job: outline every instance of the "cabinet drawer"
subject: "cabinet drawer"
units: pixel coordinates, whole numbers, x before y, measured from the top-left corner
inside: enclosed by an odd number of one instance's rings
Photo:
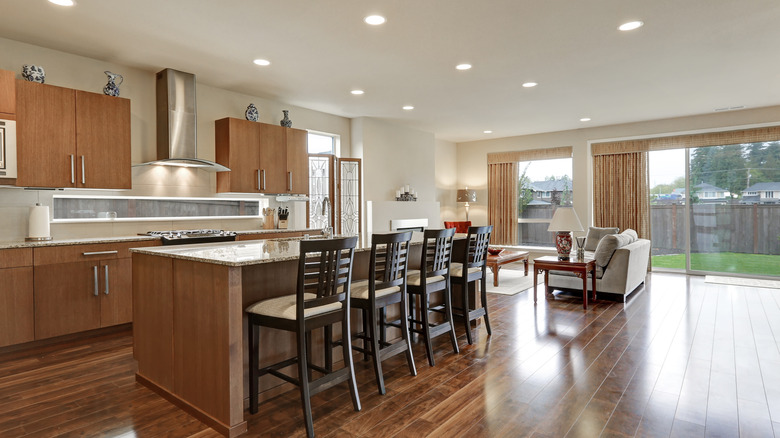
[[[33,252],[32,248],[18,248],[14,249],[10,249],[0,250],[0,269],[5,268],[9,268],[31,266],[33,265]]]
[[[37,248],[34,249],[34,265],[37,266],[64,263],[99,260],[126,258],[131,257],[130,248],[154,246],[160,245],[160,241],[139,241],[115,243],[93,244],[83,244],[63,246],[57,246]]]

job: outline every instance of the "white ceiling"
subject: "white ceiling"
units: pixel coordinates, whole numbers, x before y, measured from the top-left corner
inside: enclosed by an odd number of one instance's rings
[[[780,105],[780,2],[776,0],[386,0],[124,0],[77,0],[77,6],[65,9],[42,0],[3,0],[0,12],[0,37],[16,40],[155,72],[168,67],[194,73],[202,83],[347,117],[378,117],[434,133],[437,138],[457,142],[706,113],[722,107]],[[630,20],[643,20],[646,26],[631,32],[619,32],[616,26]],[[387,17],[386,24],[376,27],[363,23],[363,17],[376,13]],[[250,61],[261,57],[273,62],[269,67],[257,67]],[[474,64],[470,71],[455,71],[456,63]],[[536,88],[522,88],[522,82],[539,82]],[[349,94],[355,88],[366,90],[362,97]],[[402,111],[402,105],[415,105],[414,111]]]

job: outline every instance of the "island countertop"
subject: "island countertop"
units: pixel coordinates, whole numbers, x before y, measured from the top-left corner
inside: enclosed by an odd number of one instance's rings
[[[300,252],[300,238],[283,238],[279,239],[211,243],[174,246],[166,246],[150,248],[133,248],[130,252],[186,260],[236,267],[298,259]],[[359,248],[355,251],[371,250],[369,248]]]

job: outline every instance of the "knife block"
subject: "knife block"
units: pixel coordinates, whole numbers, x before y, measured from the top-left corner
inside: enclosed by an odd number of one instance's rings
[[[275,213],[269,213],[271,214],[264,215],[264,220],[263,229],[274,229],[275,227]]]

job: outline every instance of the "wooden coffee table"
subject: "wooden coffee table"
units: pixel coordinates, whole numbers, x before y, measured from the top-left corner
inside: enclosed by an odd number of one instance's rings
[[[524,274],[528,276],[529,251],[511,251],[505,250],[497,255],[488,255],[486,263],[487,267],[489,267],[493,273],[493,283],[494,287],[499,287],[499,279],[498,275],[501,266],[507,264],[520,261],[524,261]]]
[[[592,299],[596,300],[596,290],[595,259],[589,258],[579,260],[575,257],[568,259],[559,260],[557,256],[546,256],[534,259],[534,301],[536,304],[537,298],[537,275],[542,272],[544,273],[545,291],[547,295],[549,288],[548,283],[549,271],[551,270],[572,272],[583,281],[583,308],[587,309],[588,300],[587,287],[588,272],[590,272],[592,277]]]

